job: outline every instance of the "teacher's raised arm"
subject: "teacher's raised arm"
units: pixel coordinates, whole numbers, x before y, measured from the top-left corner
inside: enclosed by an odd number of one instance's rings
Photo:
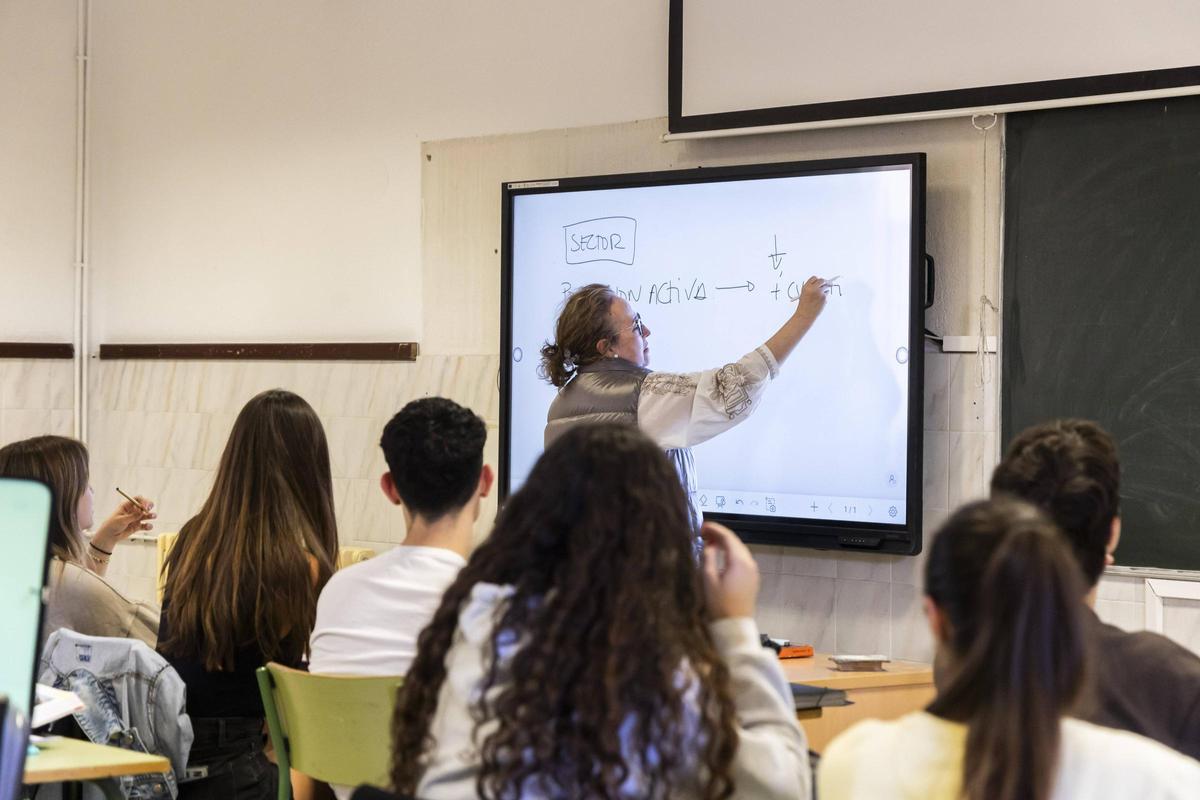
[[[791,316],[783,326],[764,343],[769,350],[778,364],[782,364],[811,327],[824,308],[827,298],[829,281],[813,275],[804,283],[799,299]]]
[[[699,372],[675,373],[649,370],[651,330],[629,303],[606,285],[594,284],[582,287],[569,296],[556,322],[554,342],[546,342],[541,351],[541,370],[548,381],[560,389],[548,412],[544,438],[546,446],[572,426],[598,422],[621,422],[637,426],[654,439],[674,462],[693,503],[695,523],[701,519],[695,500],[694,460],[689,448],[731,428],[749,416],[772,377],[817,319],[827,300],[828,280],[814,276],[804,283],[799,300],[789,319],[765,342],[735,362]]]

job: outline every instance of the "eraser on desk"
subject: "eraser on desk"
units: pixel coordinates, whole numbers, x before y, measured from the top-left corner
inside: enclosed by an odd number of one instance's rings
[[[800,658],[805,658],[814,656],[814,648],[810,645],[790,645],[782,648],[779,654],[779,659]]]
[[[887,655],[835,655],[829,657],[838,671],[883,671],[883,664],[891,661]]]

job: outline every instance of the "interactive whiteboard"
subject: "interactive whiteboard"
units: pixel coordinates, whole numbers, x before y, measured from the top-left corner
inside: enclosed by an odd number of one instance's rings
[[[755,413],[740,425],[694,448],[700,504],[706,515],[730,523],[748,538],[823,547],[863,547],[894,552],[919,551],[923,272],[924,160],[914,155],[506,184],[505,190],[501,474],[501,495],[519,489],[542,450],[547,410],[556,392],[539,370],[539,349],[551,337],[563,301],[576,288],[594,282],[608,284],[630,303],[650,328],[651,370],[694,372],[731,363],[766,341],[791,315],[802,284],[811,274],[834,279],[824,312],[772,381]]]

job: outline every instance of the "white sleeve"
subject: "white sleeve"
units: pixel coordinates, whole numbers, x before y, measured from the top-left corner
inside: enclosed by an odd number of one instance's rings
[[[738,748],[732,766],[736,796],[741,800],[773,800],[777,798],[807,798],[811,796],[812,776],[805,733],[797,721],[792,692],[773,652],[760,645],[757,625],[751,617],[717,620],[709,626],[717,648],[729,666],[738,724]]]
[[[310,635],[308,669],[311,674],[348,674],[342,668],[340,655],[335,642],[336,636],[331,629],[337,624],[332,617],[336,617],[339,609],[346,606],[335,596],[338,583],[331,578],[318,597],[317,610],[313,631]]]
[[[757,407],[768,382],[778,374],[779,368],[775,359],[764,344],[735,362],[717,368],[695,373],[652,372],[643,381],[638,402],[638,427],[664,449],[690,447],[701,443],[733,427],[748,417]]]

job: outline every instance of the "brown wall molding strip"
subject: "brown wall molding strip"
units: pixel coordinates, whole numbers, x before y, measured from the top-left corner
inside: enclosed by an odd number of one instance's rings
[[[72,359],[74,355],[74,345],[69,343],[4,342],[0,342],[0,358],[11,359]]]
[[[100,344],[98,357],[103,360],[127,360],[138,359],[161,360],[301,360],[309,361],[415,361],[419,353],[419,342],[365,342],[361,343],[240,343],[216,344]]]

